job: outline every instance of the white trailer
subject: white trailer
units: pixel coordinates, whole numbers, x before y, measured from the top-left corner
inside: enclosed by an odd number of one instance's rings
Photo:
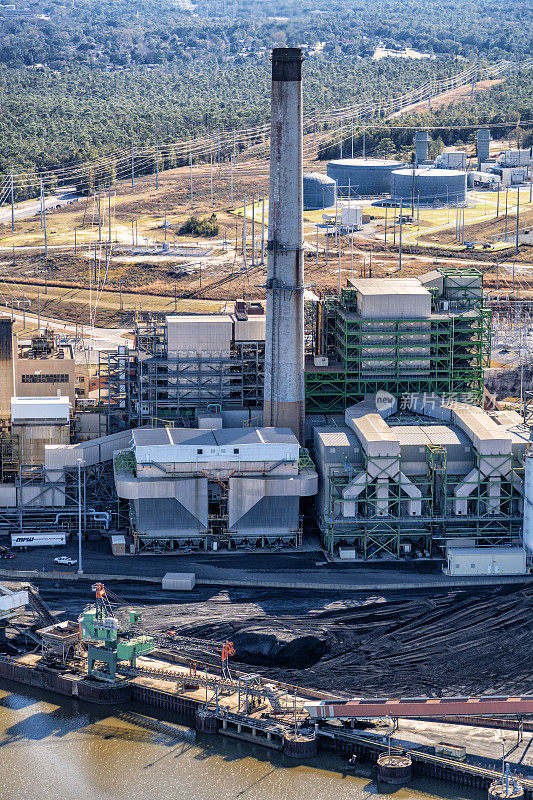
[[[36,534],[11,534],[11,548],[17,548],[53,547],[66,545],[67,537],[67,533],[40,533]]]
[[[452,576],[503,575],[518,575],[527,573],[526,554],[525,548],[515,547],[448,547],[446,551],[447,565],[444,569],[445,573]]]

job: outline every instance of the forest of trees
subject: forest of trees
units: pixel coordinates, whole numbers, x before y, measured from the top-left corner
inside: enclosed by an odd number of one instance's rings
[[[0,9],[0,102],[0,182],[12,170],[36,173],[99,158],[124,147],[169,143],[214,132],[264,124],[269,116],[269,55],[272,45],[300,45],[305,51],[304,107],[309,110],[355,103],[368,98],[383,99],[401,93],[429,79],[458,73],[471,62],[482,64],[503,58],[518,61],[533,51],[530,0],[519,0],[510,7],[502,0],[480,0],[466,4],[457,0],[377,0],[372,4],[358,0],[297,0],[202,0],[193,6],[188,0],[114,0],[112,4],[94,0],[22,0],[15,13]],[[494,118],[517,108],[529,114],[531,96],[525,76],[517,76],[466,109],[453,111],[466,121]],[[371,55],[379,44],[393,50],[411,47],[436,56],[431,59],[412,60],[395,58],[372,61]],[[382,154],[393,144],[396,149],[407,146],[400,133],[383,131],[368,143]],[[104,175],[95,172],[79,183],[82,189],[114,181],[114,165],[110,162]],[[161,169],[180,164],[170,151]],[[23,185],[17,188],[18,198],[25,194]],[[449,110],[438,124],[445,124]]]

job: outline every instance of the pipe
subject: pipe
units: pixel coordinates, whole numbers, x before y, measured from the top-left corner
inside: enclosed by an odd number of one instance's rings
[[[86,514],[92,516],[95,522],[105,522],[105,527],[107,531],[111,520],[111,513],[104,511],[97,511],[94,509],[87,509]],[[78,514],[78,510],[74,511],[64,511],[57,514],[54,521],[55,525],[59,524],[59,521],[61,517],[76,515]]]

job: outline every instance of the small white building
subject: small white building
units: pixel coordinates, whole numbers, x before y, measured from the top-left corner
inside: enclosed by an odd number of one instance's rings
[[[446,551],[447,559],[447,565],[443,570],[448,576],[502,575],[518,575],[527,573],[526,558],[526,553],[524,549],[519,547],[448,547]]]

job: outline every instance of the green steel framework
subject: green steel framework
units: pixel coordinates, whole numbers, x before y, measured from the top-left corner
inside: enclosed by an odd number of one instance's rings
[[[468,287],[461,287],[461,293],[454,302],[462,311],[452,314],[433,313],[428,319],[363,319],[355,314],[356,291],[352,289],[343,289],[340,300],[328,298],[323,302],[323,349],[330,359],[330,366],[322,369],[306,369],[306,413],[343,413],[347,406],[383,389],[398,397],[408,394],[435,393],[442,395],[468,394],[471,402],[481,402],[484,389],[483,368],[490,365],[490,350],[491,311],[483,308],[479,296],[468,292]],[[371,362],[375,360],[389,362],[389,366],[374,368]],[[439,297],[433,296],[434,310],[438,309]]]
[[[384,554],[399,557],[403,540],[415,541],[426,551],[430,551],[432,541],[438,544],[455,537],[475,538],[476,545],[509,545],[519,536],[522,522],[519,506],[520,494],[511,479],[502,479],[499,485],[499,513],[492,514],[489,507],[488,480],[481,478],[479,468],[487,458],[474,451],[474,462],[478,470],[478,477],[472,481],[473,489],[468,499],[468,508],[466,516],[454,516],[452,509],[454,489],[466,479],[464,475],[448,474],[446,449],[441,446],[426,446],[426,475],[410,476],[409,481],[421,491],[422,512],[420,516],[408,517],[402,504],[408,499],[402,494],[401,474],[398,483],[388,482],[388,516],[379,516],[374,512],[378,498],[376,481],[380,476],[387,477],[386,469],[380,469],[380,459],[389,466],[393,459],[385,457],[364,458],[363,468],[367,474],[366,482],[357,500],[361,513],[347,521],[335,506],[342,498],[342,491],[350,482],[355,471],[360,471],[362,467],[346,464],[344,468],[330,467],[328,516],[320,521],[323,546],[332,554],[337,545],[356,545],[364,558]],[[523,479],[524,465],[514,459],[511,464],[514,474]],[[369,464],[373,466],[374,477],[367,476]],[[401,470],[401,458],[397,457],[397,469]],[[492,462],[493,469],[503,465],[504,457],[501,464]]]

